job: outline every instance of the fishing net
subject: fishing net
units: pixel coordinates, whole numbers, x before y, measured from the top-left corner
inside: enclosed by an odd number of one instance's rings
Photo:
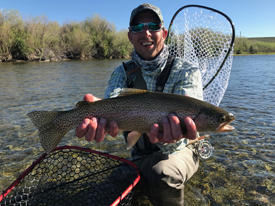
[[[50,154],[44,154],[25,171],[0,197],[0,205],[51,205],[66,206],[71,205],[100,206],[131,205],[131,201],[133,194],[131,190],[136,185],[140,178],[138,169],[134,164],[124,159],[100,152],[78,147],[66,146],[57,148]]]
[[[202,76],[202,81],[204,89],[203,93],[204,97],[204,101],[218,106],[227,88],[233,59],[233,46],[235,35],[233,23],[231,21],[227,16],[219,11],[210,8],[197,5],[188,5],[178,10],[174,16],[170,24],[168,37],[166,43],[169,47],[169,52],[171,56],[183,58],[189,61],[195,65],[200,69]]]

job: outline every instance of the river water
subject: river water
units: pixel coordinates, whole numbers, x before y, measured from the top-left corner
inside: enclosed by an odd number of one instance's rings
[[[235,132],[211,135],[210,141],[215,149],[212,157],[206,160],[201,160],[198,172],[186,183],[185,194],[185,205],[275,205],[275,76],[275,55],[258,55],[253,56],[235,56],[228,88],[220,106],[234,114],[237,118],[232,124],[235,128]],[[25,169],[43,153],[38,138],[38,132],[25,114],[35,110],[69,110],[88,92],[103,98],[109,77],[116,66],[120,65],[123,60],[91,60],[89,61],[70,61],[42,63],[38,62],[18,63],[4,63],[0,64],[0,185],[1,192],[14,181]],[[108,137],[101,143],[89,143],[74,136],[74,131],[70,131],[59,145],[76,145],[106,152],[123,157],[130,156],[121,137],[114,138]],[[141,201],[140,205],[147,205]]]

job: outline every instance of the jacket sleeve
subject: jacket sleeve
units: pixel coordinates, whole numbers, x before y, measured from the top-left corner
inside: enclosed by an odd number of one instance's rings
[[[123,67],[123,65],[121,65],[117,67],[111,75],[109,81],[108,80],[108,85],[107,89],[105,93],[105,99],[109,98],[113,98],[118,96],[123,88],[127,87],[127,77],[125,71]]]
[[[174,82],[173,89],[173,93],[181,95],[187,95],[191,97],[203,100],[203,92],[201,74],[199,69],[195,66],[189,62],[183,60],[177,59],[176,58],[174,65],[172,66],[176,68],[173,69],[173,74],[171,74],[172,81]]]

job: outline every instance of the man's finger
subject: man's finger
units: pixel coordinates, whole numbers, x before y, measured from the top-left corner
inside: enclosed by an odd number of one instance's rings
[[[82,123],[76,128],[75,133],[78,138],[82,138],[85,134],[87,132],[89,123],[90,123],[90,119],[84,119]]]
[[[96,132],[95,141],[98,142],[102,142],[105,137],[106,134],[105,131],[107,120],[104,118],[100,118]]]
[[[97,118],[93,117],[90,122],[88,126],[88,129],[85,134],[85,139],[90,142],[94,140],[95,139],[96,131],[98,125],[98,121]]]
[[[98,98],[91,94],[86,94],[83,99],[83,101],[93,102],[101,100],[102,99]]]
[[[110,125],[110,130],[109,134],[113,137],[116,137],[118,134],[118,130],[119,132],[118,127],[118,126],[116,122],[111,122]]]
[[[172,133],[170,124],[169,119],[168,117],[164,117],[162,121],[163,127],[163,137],[162,141],[166,143],[170,143],[172,140]]]
[[[170,136],[174,139],[172,140],[178,140],[182,138],[182,132],[179,118],[174,114],[173,115],[172,113],[168,115],[169,120],[171,128],[172,136]]]
[[[192,140],[196,139],[197,135],[197,133],[196,126],[194,122],[190,117],[186,117],[184,120],[184,122],[186,126],[187,130],[187,134],[186,136],[188,137],[185,137]]]
[[[158,136],[159,129],[159,125],[158,124],[154,124],[151,129],[149,134],[148,135],[151,143],[155,143],[159,141]]]

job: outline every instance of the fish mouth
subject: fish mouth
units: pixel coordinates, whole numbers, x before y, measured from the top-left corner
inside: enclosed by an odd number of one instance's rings
[[[225,132],[232,131],[236,128],[234,127],[228,124],[230,124],[233,120],[234,122],[235,118],[233,114],[229,113],[229,120],[220,124],[216,130],[218,132]]]

